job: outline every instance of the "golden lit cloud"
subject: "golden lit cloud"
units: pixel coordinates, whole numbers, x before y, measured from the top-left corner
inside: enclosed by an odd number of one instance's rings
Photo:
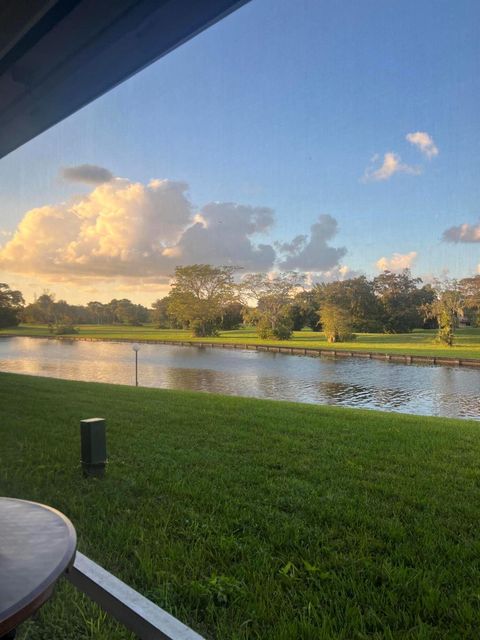
[[[420,167],[412,166],[402,162],[401,157],[396,153],[392,152],[388,152],[384,154],[381,164],[379,164],[380,159],[380,155],[375,155],[372,159],[370,164],[367,168],[362,179],[363,182],[378,181],[386,181],[396,174],[401,173],[413,175],[419,175],[422,171]]]
[[[406,136],[406,140],[410,143],[418,148],[427,158],[431,159],[439,154],[439,149],[435,144],[432,137],[426,132],[419,132],[409,133]]]
[[[266,230],[273,224],[273,211],[267,208],[246,206],[230,203],[211,203],[195,213],[186,194],[188,187],[185,183],[156,179],[146,185],[124,179],[115,178],[96,187],[89,193],[70,202],[36,208],[26,213],[12,236],[7,238],[0,250],[0,270],[20,274],[29,274],[51,281],[86,281],[90,279],[103,280],[118,278],[125,280],[138,279],[154,282],[167,282],[176,265],[197,262],[207,262],[217,264],[235,264],[253,270],[270,269],[275,259],[275,252],[270,245],[261,244],[257,246],[251,237]]]
[[[58,297],[83,301],[94,298],[103,300],[118,296],[130,295],[145,302],[155,293],[167,293],[170,280],[176,266],[197,263],[238,266],[248,272],[260,271],[268,272],[275,268],[300,270],[311,274],[314,280],[343,279],[350,271],[339,263],[346,253],[345,247],[331,247],[330,242],[337,233],[337,220],[329,215],[322,215],[311,227],[309,235],[299,235],[290,242],[276,243],[277,252],[272,245],[258,241],[260,235],[270,232],[274,222],[273,209],[228,202],[211,202],[195,211],[188,197],[188,185],[183,182],[155,179],[146,184],[122,178],[108,178],[109,171],[89,164],[74,168],[75,180],[85,182],[104,179],[86,194],[58,204],[49,204],[26,212],[14,232],[0,236],[0,280],[15,284],[30,299],[46,287],[54,290]]]
[[[379,271],[384,271],[386,270],[394,272],[399,272],[404,269],[412,267],[418,255],[414,250],[406,254],[395,253],[394,252],[390,258],[382,257],[376,262],[376,266]]]

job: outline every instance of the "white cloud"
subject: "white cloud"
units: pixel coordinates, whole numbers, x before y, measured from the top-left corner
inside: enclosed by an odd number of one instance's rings
[[[209,263],[240,266],[248,270],[257,270],[261,271],[270,269],[277,255],[271,245],[265,244],[254,244],[250,238],[256,234],[266,231],[273,223],[273,212],[270,208],[248,206],[231,203],[212,202],[203,207],[200,214],[196,216],[196,222],[183,232],[177,246],[184,263],[210,262]]]
[[[123,280],[142,279],[153,282],[165,282],[177,265],[198,262],[217,264],[235,264],[249,269],[268,270],[275,260],[275,252],[271,245],[254,243],[251,237],[268,229],[273,222],[273,212],[268,208],[243,206],[230,203],[210,203],[195,215],[186,193],[188,187],[185,183],[166,180],[154,180],[146,185],[117,178],[100,185],[83,197],[79,197],[69,202],[32,209],[25,214],[14,234],[0,250],[0,269],[13,273],[30,274],[57,282],[77,280],[107,279],[118,278]]]
[[[376,262],[376,266],[379,271],[385,271],[400,272],[404,269],[412,267],[418,255],[414,250],[406,254],[395,253],[394,252],[390,258],[382,257]]]
[[[375,181],[384,181],[389,179],[394,175],[398,173],[403,173],[413,175],[419,175],[422,171],[420,167],[412,166],[402,162],[401,157],[397,154],[393,152],[388,152],[383,155],[383,160],[379,166],[380,157],[378,154],[373,157],[363,176],[362,181],[366,182]]]
[[[96,291],[104,300],[112,292],[131,291],[143,297],[150,290],[166,289],[176,266],[195,263],[228,264],[241,267],[246,271],[297,270],[305,272],[312,282],[337,280],[358,275],[340,262],[346,253],[346,248],[330,246],[339,226],[331,215],[321,215],[308,234],[295,236],[292,241],[276,245],[278,255],[271,243],[259,241],[261,235],[270,232],[274,222],[273,209],[226,202],[211,202],[195,211],[187,195],[188,185],[182,182],[155,179],[146,184],[118,178],[114,178],[97,186],[88,193],[63,203],[46,205],[26,212],[12,235],[5,237],[4,245],[0,247],[0,273],[15,274],[15,278],[29,293],[41,291],[45,283],[53,283],[58,294],[70,299],[69,289],[74,282],[76,299]]]
[[[408,133],[406,136],[406,140],[410,143],[418,148],[427,158],[431,159],[439,154],[439,149],[435,144],[432,137],[426,132],[417,131],[417,132]]]
[[[480,243],[480,223],[476,225],[472,225],[465,223],[460,225],[450,227],[443,232],[442,239],[447,242],[458,243]]]
[[[296,236],[291,242],[276,245],[280,252],[284,254],[284,260],[280,263],[280,267],[285,270],[300,270],[308,272],[322,272],[336,267],[347,251],[344,247],[336,248],[329,246],[328,242],[336,235],[338,228],[338,223],[332,216],[324,214],[319,216],[318,222],[311,226],[310,237],[303,235]]]
[[[107,169],[96,165],[87,164],[77,165],[78,166],[64,167],[61,171],[61,176],[66,180],[74,182],[84,183],[90,185],[96,185],[111,181],[114,177],[112,173]]]

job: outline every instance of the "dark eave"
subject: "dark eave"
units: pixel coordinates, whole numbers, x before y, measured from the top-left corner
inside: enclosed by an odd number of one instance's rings
[[[76,111],[248,1],[244,0],[4,0],[0,4],[0,158]]]

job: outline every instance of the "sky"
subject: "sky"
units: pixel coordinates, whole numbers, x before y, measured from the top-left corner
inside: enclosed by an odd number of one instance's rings
[[[147,304],[166,294],[174,266],[193,263],[234,264],[248,271],[300,270],[313,282],[407,268],[425,280],[446,275],[459,278],[480,273],[480,187],[478,158],[480,149],[480,2],[469,0],[253,0],[242,8],[0,161],[0,280],[23,291],[27,301],[47,289],[73,303],[124,297]]]

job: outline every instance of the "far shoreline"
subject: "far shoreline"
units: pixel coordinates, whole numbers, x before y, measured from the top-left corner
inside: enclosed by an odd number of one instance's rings
[[[400,353],[392,351],[376,350],[371,351],[353,349],[349,346],[342,346],[338,343],[331,347],[291,346],[283,344],[273,344],[267,341],[261,343],[241,340],[227,342],[219,340],[206,340],[199,338],[187,339],[147,339],[139,337],[118,337],[70,335],[38,335],[16,332],[1,332],[0,338],[16,338],[20,337],[64,341],[75,341],[117,343],[134,343],[154,345],[166,345],[194,347],[251,350],[300,356],[317,357],[343,358],[347,357],[380,360],[407,365],[414,364],[437,366],[480,367],[480,357],[469,358],[454,356],[406,353]]]

